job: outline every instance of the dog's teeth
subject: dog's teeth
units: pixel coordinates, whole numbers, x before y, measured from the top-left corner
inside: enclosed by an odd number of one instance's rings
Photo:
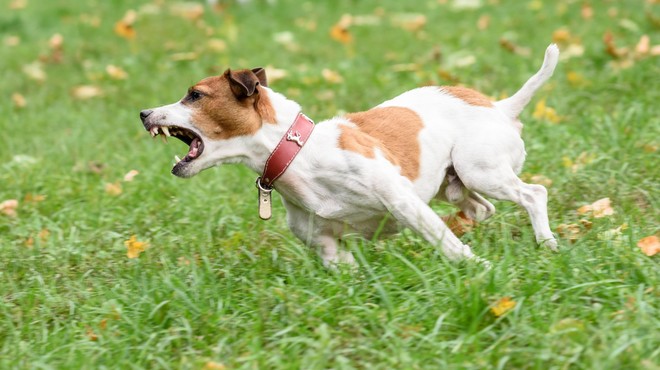
[[[162,127],[162,130],[166,137],[167,135],[168,137],[172,135],[170,133],[168,127]]]
[[[150,131],[151,136],[154,137],[157,135],[152,131]]]
[[[163,135],[160,135],[160,136],[165,144],[166,142],[167,144],[167,136]]]
[[[181,161],[181,159],[176,155],[174,156],[176,163],[177,163]]]

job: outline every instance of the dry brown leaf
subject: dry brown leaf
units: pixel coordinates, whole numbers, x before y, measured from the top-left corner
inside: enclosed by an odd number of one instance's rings
[[[136,36],[136,32],[133,26],[137,18],[137,13],[133,10],[128,10],[125,14],[123,18],[115,23],[114,31],[117,35],[126,39],[133,40]]]
[[[27,103],[26,99],[25,98],[22,94],[18,93],[13,93],[12,96],[12,101],[15,107],[18,108],[22,108],[26,107]]]
[[[0,203],[0,213],[2,213],[10,217],[16,217],[17,215],[17,211],[16,211],[19,204],[17,199],[9,199]]]
[[[47,229],[42,229],[38,234],[38,236],[42,242],[44,242],[48,239],[50,235],[50,231]]]
[[[348,44],[353,42],[353,37],[349,30],[352,23],[352,16],[348,14],[344,14],[340,19],[338,23],[333,26],[330,31],[330,35],[332,39],[339,42],[343,44]]]
[[[660,253],[660,240],[658,236],[652,235],[653,236],[644,237],[638,241],[637,245],[642,251],[645,255],[649,256],[653,256],[658,253]]]
[[[499,300],[491,307],[491,311],[495,316],[499,317],[505,314],[511,310],[516,306],[516,302],[510,299],[512,298],[509,297],[504,297]]]
[[[120,67],[118,67],[114,65],[107,65],[106,68],[106,73],[113,79],[118,80],[122,80],[127,78],[128,76],[127,72]]]
[[[127,248],[127,257],[131,259],[136,258],[143,252],[148,248],[149,244],[148,242],[142,242],[137,240],[136,235],[132,235],[129,239],[124,242],[124,243]]]
[[[582,230],[579,225],[575,224],[561,224],[557,227],[557,231],[560,236],[573,242],[580,238],[582,235]]]
[[[480,30],[486,30],[490,25],[491,17],[488,15],[483,15],[478,19],[477,24],[477,28]]]
[[[71,90],[71,94],[75,99],[84,100],[102,96],[103,92],[100,87],[92,85],[81,85],[75,87]]]
[[[140,173],[136,170],[130,170],[129,172],[125,174],[123,180],[126,182],[130,182],[134,180],[135,176],[136,176]]]
[[[594,218],[600,218],[613,215],[615,212],[611,205],[611,200],[608,198],[602,198],[589,205],[582,206],[577,209],[577,213],[581,215],[586,214],[592,214]]]
[[[105,186],[105,192],[110,195],[115,196],[119,196],[122,192],[122,188],[120,183],[107,183]]]
[[[58,33],[55,33],[50,39],[48,43],[50,48],[54,50],[59,50],[62,48],[64,40],[62,35]]]
[[[501,37],[499,42],[501,47],[508,51],[518,55],[525,56],[530,56],[531,54],[531,49],[529,48],[520,46],[509,40]]]
[[[594,12],[593,8],[592,7],[589,3],[583,3],[581,9],[581,14],[582,18],[586,20],[590,20],[593,18]]]
[[[98,340],[98,336],[93,330],[91,327],[87,327],[86,330],[86,334],[87,338],[91,341],[96,341]]]
[[[203,16],[204,12],[204,5],[196,2],[186,1],[188,2],[181,2],[170,5],[170,12],[172,15],[179,16],[185,19],[192,21],[198,20]]]
[[[476,223],[473,219],[469,218],[461,211],[457,212],[457,213],[447,216],[442,217],[443,220],[453,233],[458,237],[463,236],[466,232],[470,232],[475,227]]]
[[[650,39],[648,35],[642,35],[640,39],[635,48],[635,52],[640,55],[645,55],[650,53]]]

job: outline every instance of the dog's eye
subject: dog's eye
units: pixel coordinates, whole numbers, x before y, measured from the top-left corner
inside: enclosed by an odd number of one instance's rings
[[[192,90],[188,95],[188,100],[192,102],[199,100],[203,95],[199,92],[195,90]]]

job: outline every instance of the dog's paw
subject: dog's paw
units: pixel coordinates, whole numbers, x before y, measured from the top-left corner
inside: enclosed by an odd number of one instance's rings
[[[559,251],[558,247],[558,243],[556,239],[554,238],[549,238],[551,239],[547,239],[539,241],[539,245],[540,244],[548,248],[549,249],[554,252],[558,252]]]

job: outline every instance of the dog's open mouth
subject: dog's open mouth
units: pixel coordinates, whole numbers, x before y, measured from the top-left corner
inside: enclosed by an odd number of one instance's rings
[[[167,137],[174,137],[189,145],[189,150],[183,159],[182,159],[175,155],[176,165],[193,161],[199,157],[203,152],[204,148],[204,144],[201,138],[191,130],[182,127],[174,126],[154,126],[148,130],[154,138],[160,134],[164,141],[167,141]]]

